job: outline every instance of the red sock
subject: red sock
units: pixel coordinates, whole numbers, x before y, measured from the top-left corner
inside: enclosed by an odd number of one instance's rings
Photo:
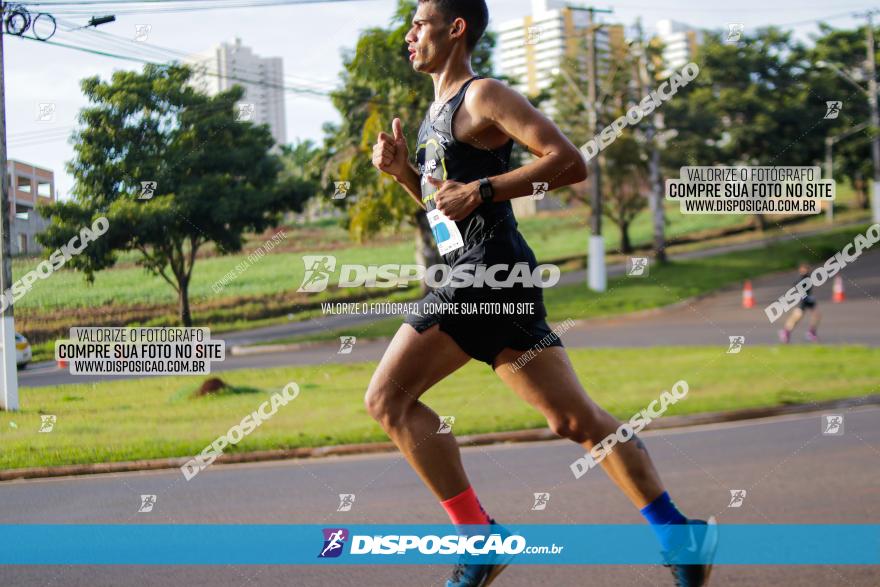
[[[469,486],[465,491],[447,500],[441,502],[442,507],[444,508],[449,516],[452,523],[456,525],[477,524],[490,524],[490,518],[481,505],[473,488]]]

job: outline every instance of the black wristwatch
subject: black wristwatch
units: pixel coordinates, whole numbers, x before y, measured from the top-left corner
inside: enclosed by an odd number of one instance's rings
[[[494,198],[494,189],[489,178],[484,178],[480,180],[480,185],[479,190],[482,203],[491,203]]]

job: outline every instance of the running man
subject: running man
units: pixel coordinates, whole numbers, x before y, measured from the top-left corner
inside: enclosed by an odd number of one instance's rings
[[[400,119],[393,119],[393,135],[381,132],[373,151],[373,166],[394,178],[426,212],[445,263],[454,268],[467,264],[487,267],[522,264],[533,270],[537,267],[535,256],[518,231],[509,200],[533,194],[534,183],[547,184],[547,191],[585,180],[587,167],[578,149],[524,97],[498,81],[473,75],[471,53],[487,27],[488,11],[484,0],[420,0],[406,39],[413,69],[433,77],[436,101],[424,119],[418,137],[417,170],[411,163]],[[437,434],[440,417],[419,400],[422,394],[473,358],[487,363],[508,387],[543,414],[554,432],[589,449],[618,428],[619,422],[590,399],[579,382],[562,344],[548,326],[540,287],[439,287],[422,300],[425,308],[451,302],[532,302],[536,311],[532,315],[478,316],[424,312],[409,314],[388,347],[368,387],[365,402],[369,414],[378,421],[457,526],[494,524],[482,507],[462,465],[458,446],[453,434]],[[666,554],[678,550],[670,530],[681,524],[708,561],[714,554],[718,532],[701,520],[689,520],[680,513],[664,488],[643,443],[635,437],[600,461],[605,471],[652,525]],[[505,566],[460,563],[455,567],[446,587],[488,586]],[[712,565],[671,565],[678,586],[705,585]],[[508,170],[514,140],[528,148],[537,159],[517,170]],[[540,348],[524,366],[514,365],[525,350]]]
[[[821,317],[820,313],[816,307],[816,300],[812,294],[812,283],[810,283],[797,307],[792,312],[779,334],[780,341],[785,344],[789,344],[791,337],[791,333],[804,316],[807,311],[811,311],[811,316],[807,333],[805,335],[806,340],[813,342],[818,342],[817,330]],[[799,266],[799,276],[795,284],[799,283],[805,278],[809,277],[811,269],[810,265],[806,262],[801,262]]]

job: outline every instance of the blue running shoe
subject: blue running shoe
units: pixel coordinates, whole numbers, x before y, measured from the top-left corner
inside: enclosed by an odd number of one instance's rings
[[[488,587],[508,565],[512,556],[499,554],[491,564],[479,564],[467,563],[467,559],[474,559],[471,555],[464,554],[453,569],[451,578],[447,580],[446,587]],[[489,520],[494,528],[492,534],[500,534],[504,539],[512,534],[505,528],[496,524],[495,520]]]
[[[688,520],[690,543],[680,551],[687,556],[698,556],[701,564],[680,564],[675,562],[676,553],[663,552],[663,557],[667,562],[663,565],[671,569],[677,587],[701,587],[707,585],[718,544],[718,527],[714,517],[710,517],[708,522],[700,520]]]

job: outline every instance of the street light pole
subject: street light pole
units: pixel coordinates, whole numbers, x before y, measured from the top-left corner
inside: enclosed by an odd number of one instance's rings
[[[11,218],[15,211],[12,207],[9,191],[11,187],[7,174],[6,118],[5,99],[4,40],[6,32],[6,17],[5,10],[8,3],[0,0],[0,298],[5,297],[3,310],[0,314],[0,369],[0,410],[19,410],[14,314],[11,294],[6,298],[6,293],[11,291],[12,279],[11,250]],[[115,16],[92,17],[87,26],[97,26],[115,21]],[[33,25],[28,15],[27,22],[20,32],[22,34]],[[37,40],[46,41],[51,35],[41,38],[34,29],[33,34]],[[54,25],[54,17],[42,13],[36,17],[47,16]]]
[[[880,223],[880,135],[877,130],[880,126],[880,114],[878,108],[875,51],[873,21],[873,10],[866,13],[867,19],[866,33],[867,37],[868,67],[868,86],[870,110],[871,114],[870,120],[873,139],[871,144],[873,167],[872,201],[873,221]]]
[[[607,290],[607,274],[605,260],[605,247],[602,235],[602,200],[599,158],[598,154],[590,160],[591,204],[591,233],[588,246],[588,287],[594,291],[603,292]],[[612,13],[612,10],[590,7],[568,6],[571,11],[583,11],[588,13],[588,74],[589,78],[588,99],[591,107],[588,111],[590,119],[591,134],[594,138],[599,132],[598,76],[598,59],[596,41],[598,26],[595,22],[595,13]]]
[[[833,167],[833,151],[834,139],[829,136],[825,138],[825,179],[832,179]],[[827,223],[832,224],[833,222],[833,200],[829,200],[826,212],[826,217]]]
[[[868,57],[868,90],[864,89],[860,84],[838,66],[833,63],[822,60],[815,62],[817,66],[827,68],[856,87],[867,96],[870,109],[869,123],[873,136],[871,145],[873,168],[873,178],[871,196],[873,222],[880,223],[880,134],[878,130],[880,126],[880,114],[878,108],[875,53],[874,44],[872,12],[864,14],[868,20],[866,38]],[[836,138],[841,138],[852,133],[846,133]]]
[[[825,179],[833,179],[833,146],[837,143],[848,137],[865,129],[869,126],[867,121],[853,127],[840,135],[832,136],[827,136],[825,140],[825,169],[824,173]],[[833,200],[829,200],[826,216],[828,224],[833,222]]]
[[[594,291],[603,292],[607,290],[607,274],[605,264],[605,252],[604,239],[602,235],[602,202],[600,168],[598,154],[591,159],[591,233],[588,250],[588,287]],[[593,136],[598,135],[599,125],[599,108],[597,103],[598,93],[598,65],[596,40],[597,34],[597,28],[594,24],[594,12],[589,10],[589,72],[590,82],[588,96],[593,107],[591,111],[591,131]]]
[[[657,136],[662,125],[660,114],[655,110],[648,120],[645,135],[650,148],[649,167],[650,197],[649,202],[652,215],[653,234],[655,258],[658,263],[666,263],[668,260],[666,252],[665,227],[665,216],[663,192],[663,185],[660,169],[660,153]],[[651,78],[647,68],[647,55],[642,35],[641,22],[638,26],[638,44],[636,48],[636,60],[634,64],[634,78],[637,82],[640,97],[647,95]]]
[[[11,227],[11,211],[7,173],[4,52],[3,47],[5,32],[5,3],[0,0],[0,218],[0,281],[0,296],[4,296],[11,288],[12,280],[10,231]],[[0,343],[2,347],[0,354],[0,410],[19,410],[14,316],[11,299],[7,299],[8,304],[0,315]]]

